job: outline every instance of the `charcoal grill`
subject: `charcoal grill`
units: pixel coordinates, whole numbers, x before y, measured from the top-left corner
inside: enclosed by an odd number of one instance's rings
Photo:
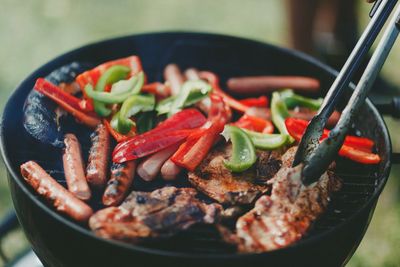
[[[381,115],[368,99],[354,123],[354,131],[375,140],[377,144],[377,151],[383,160],[378,166],[369,166],[361,165],[342,159],[337,159],[337,172],[344,182],[343,189],[333,196],[327,212],[316,222],[306,237],[289,247],[265,253],[255,254],[237,254],[233,248],[222,242],[216,230],[211,227],[197,226],[170,239],[141,245],[131,245],[99,238],[89,231],[85,226],[77,224],[57,213],[32,191],[19,174],[19,164],[28,160],[36,160],[46,168],[59,182],[64,183],[60,150],[38,144],[25,133],[22,123],[22,108],[27,95],[32,88],[36,78],[45,76],[54,70],[73,61],[90,63],[94,65],[113,59],[135,54],[141,57],[144,69],[150,81],[162,80],[162,72],[166,64],[174,62],[184,69],[190,67],[213,71],[220,75],[223,85],[228,77],[250,75],[301,75],[315,77],[321,81],[321,87],[326,90],[333,81],[337,72],[313,58],[298,52],[250,40],[222,35],[196,33],[168,32],[129,36],[105,41],[85,46],[65,54],[51,61],[38,69],[20,84],[9,100],[4,112],[1,128],[1,142],[2,154],[8,170],[8,177],[14,205],[20,223],[34,250],[45,266],[187,266],[343,266],[351,257],[365,233],[374,211],[375,206],[387,180],[392,162],[391,144],[389,134]],[[134,187],[138,190],[149,190],[162,185],[162,181],[146,184],[136,179]],[[185,185],[184,176],[179,183]],[[347,94],[342,103],[347,103]]]

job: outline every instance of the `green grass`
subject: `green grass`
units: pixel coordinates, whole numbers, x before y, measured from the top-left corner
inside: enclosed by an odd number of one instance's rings
[[[130,1],[126,0],[116,1],[96,0],[84,1],[62,0],[2,0],[0,12],[0,37],[1,43],[0,56],[2,63],[0,70],[0,109],[4,107],[6,100],[18,83],[32,71],[55,56],[87,43],[107,38],[137,33],[171,30],[188,30],[230,34],[259,40],[279,45],[287,45],[287,20],[282,0],[247,0],[157,0],[150,1],[142,0]],[[352,267],[387,266],[400,266],[400,256],[397,251],[400,247],[400,223],[399,184],[397,178],[400,174],[400,170],[397,166],[393,171],[390,180],[383,193],[368,231],[355,255],[348,265]],[[392,82],[400,85],[399,65],[400,59],[400,46],[398,42],[384,68],[384,75]],[[11,203],[6,181],[4,166],[0,163],[0,216],[11,207]],[[6,241],[6,252],[10,254],[27,245],[22,233],[18,232],[11,235]],[[367,18],[367,5],[360,5],[361,23],[365,25]],[[399,127],[398,121],[390,120],[390,125],[394,134]]]

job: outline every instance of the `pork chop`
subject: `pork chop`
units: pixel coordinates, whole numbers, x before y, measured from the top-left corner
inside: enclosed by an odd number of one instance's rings
[[[118,207],[111,207],[99,211],[92,216],[89,221],[89,226],[97,235],[105,238],[118,240],[133,243],[152,238],[172,236],[178,232],[184,230],[197,223],[201,223],[212,224],[219,220],[223,208],[218,204],[205,204],[196,198],[197,191],[192,188],[185,188],[166,187],[150,192],[132,192],[122,204]]]
[[[300,239],[307,231],[312,223],[327,207],[331,193],[340,189],[341,183],[339,179],[329,170],[323,174],[318,181],[308,186],[303,185],[301,179],[301,173],[303,166],[299,165],[293,168],[290,166],[297,147],[292,147],[282,157],[282,167],[276,175],[269,182],[272,186],[272,191],[270,196],[264,195],[257,200],[253,209],[238,219],[236,226],[236,233],[234,234],[223,228],[220,229],[223,236],[227,241],[236,244],[239,252],[262,252],[276,249],[290,245]]]
[[[211,198],[223,204],[238,205],[249,204],[254,202],[258,196],[267,191],[270,187],[266,182],[275,175],[281,166],[280,151],[257,151],[257,161],[251,169],[241,173],[233,173],[225,167],[224,160],[228,159],[231,155],[232,147],[229,143],[216,148],[211,152],[207,156],[195,171],[188,174],[189,181],[193,186]]]

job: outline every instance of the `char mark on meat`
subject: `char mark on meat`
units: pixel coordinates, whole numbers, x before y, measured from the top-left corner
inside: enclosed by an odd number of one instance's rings
[[[190,183],[196,188],[211,198],[223,204],[236,205],[252,204],[262,193],[267,191],[271,187],[265,183],[276,174],[281,165],[280,151],[257,151],[258,160],[254,166],[245,172],[239,173],[233,173],[224,166],[224,161],[230,157],[232,149],[232,145],[224,145],[218,147],[208,154],[208,155],[194,172],[190,172],[188,175]]]
[[[273,250],[287,246],[299,240],[307,231],[320,214],[326,210],[331,193],[340,189],[341,184],[339,179],[329,170],[322,175],[319,181],[308,186],[304,186],[301,181],[301,173],[303,166],[299,165],[293,168],[290,166],[297,147],[292,147],[282,157],[282,167],[269,182],[272,186],[272,191],[270,196],[264,195],[257,200],[253,209],[238,219],[236,226],[236,233],[232,233],[227,229],[220,227],[221,234],[226,241],[236,244],[240,252],[261,252]]]
[[[107,238],[133,243],[139,242],[147,239],[172,236],[178,232],[184,230],[197,223],[212,224],[219,221],[222,208],[219,204],[205,204],[196,198],[196,190],[189,188],[166,187],[150,192],[132,192],[122,204],[118,207],[111,207],[99,211],[91,217],[89,224],[92,230],[98,235]]]

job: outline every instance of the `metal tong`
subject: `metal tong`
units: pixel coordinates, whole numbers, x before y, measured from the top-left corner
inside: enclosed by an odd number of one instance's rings
[[[335,128],[331,130],[329,136],[321,142],[320,141],[325,124],[339,101],[344,91],[349,88],[350,81],[354,73],[358,68],[370,49],[374,41],[396,5],[397,0],[378,0],[372,9],[370,15],[372,18],[345,64],[329,90],[317,114],[310,122],[302,138],[293,162],[293,167],[301,163],[304,164],[302,175],[303,179],[303,184],[308,185],[317,181],[329,166],[340,149],[343,144],[345,137],[351,126],[352,121],[362,105],[364,103],[368,93],[373,84],[398,36],[400,28],[400,4],[397,8],[362,76],[347,105],[343,111],[341,116]]]

